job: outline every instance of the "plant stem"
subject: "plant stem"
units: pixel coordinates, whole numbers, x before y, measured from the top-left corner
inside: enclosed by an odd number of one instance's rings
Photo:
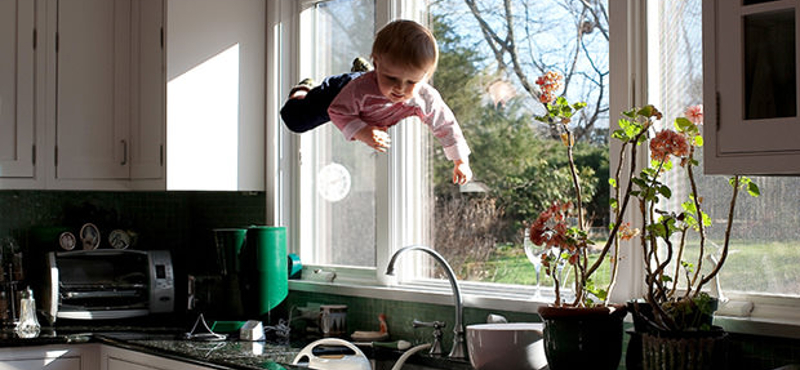
[[[723,249],[719,261],[712,272],[701,280],[697,287],[696,295],[701,290],[702,286],[711,280],[718,274],[724,263],[728,255],[730,236],[734,215],[735,207],[739,189],[740,177],[737,175],[732,178],[733,182],[733,194],[730,203],[724,242]]]
[[[692,146],[690,151],[689,162],[687,165],[687,170],[692,192],[694,202],[697,214],[700,239],[700,249],[695,273],[691,283],[687,284],[687,288],[685,296],[688,297],[701,271],[704,257],[705,244],[706,238],[703,213],[701,209],[699,196],[693,170],[693,166],[691,162],[694,160],[694,146]],[[695,295],[700,292],[700,285],[696,290]],[[737,184],[738,182],[738,176],[737,178]]]

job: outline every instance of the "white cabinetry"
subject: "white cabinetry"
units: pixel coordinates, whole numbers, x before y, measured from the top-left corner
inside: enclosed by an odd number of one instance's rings
[[[103,345],[100,350],[100,366],[99,370],[208,370],[212,368],[197,365],[186,362],[168,359],[163,357],[155,356],[139,352]]]
[[[261,191],[265,190],[265,88],[266,2],[247,0],[0,0],[0,99],[0,189],[149,190],[222,190]]]
[[[0,183],[34,178],[35,142],[34,102],[35,60],[35,2],[28,0],[0,0],[0,55],[4,56],[0,58]]]
[[[0,370],[99,370],[99,346],[95,344],[88,344],[84,345],[54,345],[30,347],[18,347],[4,348],[0,349]]]
[[[797,53],[799,49],[797,33],[798,6],[795,0],[703,0],[703,23],[705,132],[706,144],[704,152],[705,173],[710,174],[800,174],[800,128]]]
[[[47,0],[47,100],[45,104],[48,148],[53,150],[53,163],[47,176],[47,188],[86,189],[126,189],[132,187],[131,179],[163,179],[162,165],[164,136],[163,99],[163,55],[161,31],[163,8],[162,0]]]

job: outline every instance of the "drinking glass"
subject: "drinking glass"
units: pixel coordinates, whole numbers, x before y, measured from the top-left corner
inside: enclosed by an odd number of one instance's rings
[[[530,241],[529,234],[529,229],[526,228],[524,238],[523,245],[525,253],[529,261],[533,264],[535,271],[535,275],[536,289],[535,296],[537,297],[541,296],[540,285],[540,281],[542,265],[542,261],[541,256],[544,252],[544,248],[535,245]]]

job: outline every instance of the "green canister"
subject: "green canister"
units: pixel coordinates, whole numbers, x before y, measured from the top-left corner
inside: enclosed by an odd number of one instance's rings
[[[240,255],[241,268],[243,273],[245,312],[249,314],[261,317],[269,317],[269,313],[285,300],[288,294],[288,276],[286,230],[284,227],[252,226],[247,229],[245,248]]]

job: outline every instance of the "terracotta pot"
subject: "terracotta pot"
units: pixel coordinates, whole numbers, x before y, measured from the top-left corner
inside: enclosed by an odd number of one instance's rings
[[[589,368],[602,370],[606,369],[611,370],[617,369],[620,361],[622,350],[622,328],[623,320],[627,312],[624,305],[615,305],[608,307],[591,308],[545,307],[540,307],[539,312],[545,323],[544,336],[545,353],[551,370],[563,370]]]

